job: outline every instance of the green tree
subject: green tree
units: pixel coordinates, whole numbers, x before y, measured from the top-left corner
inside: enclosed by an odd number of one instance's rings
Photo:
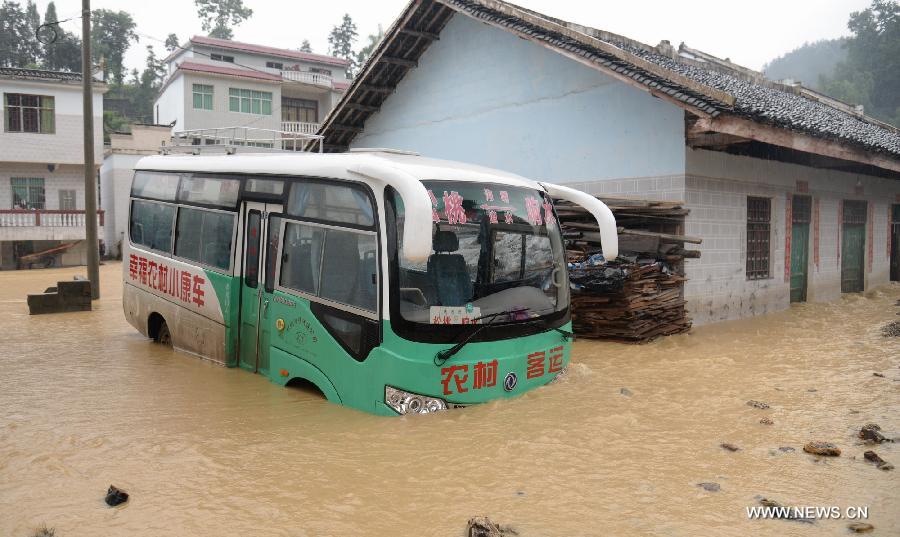
[[[367,37],[368,43],[356,53],[356,56],[354,60],[354,75],[357,74],[362,67],[366,62],[383,37],[384,34],[382,26],[378,24],[378,34],[371,34]]]
[[[900,4],[894,0],[874,0],[869,8],[851,14],[848,26],[853,35],[847,40],[847,59],[836,66],[833,75],[822,78],[823,88],[826,93],[839,99],[864,105],[867,114],[895,125],[900,125]]]
[[[165,41],[165,48],[169,53],[181,47],[180,46],[179,41],[177,35],[171,32],[167,37]]]
[[[91,34],[93,62],[103,65],[104,76],[116,84],[122,84],[125,72],[124,61],[124,56],[131,43],[139,41],[135,31],[136,25],[130,14],[124,11],[115,11],[104,9],[99,9],[92,12],[92,29]],[[100,63],[100,57],[106,60]]]
[[[5,0],[0,6],[0,66],[11,67],[26,67],[36,65],[40,58],[40,48],[36,38],[33,14],[37,13],[33,4],[30,0],[24,10],[19,2]]]
[[[328,39],[330,55],[348,60],[350,64],[347,75],[352,77],[354,57],[353,47],[358,35],[356,26],[349,14],[345,14],[340,25],[334,26],[329,35]]]
[[[299,50],[302,52],[309,53],[313,53],[310,42],[306,39],[304,39]]]
[[[77,72],[81,72],[81,41],[79,37],[65,30],[57,25],[43,29],[40,36],[44,42],[42,68],[50,70]],[[55,4],[51,1],[47,6],[44,17],[45,25],[58,20]]]
[[[225,39],[232,39],[233,35],[232,27],[240,24],[245,20],[251,17],[253,13],[252,9],[245,7],[242,0],[193,0],[197,8],[203,31],[207,32],[210,37]]]

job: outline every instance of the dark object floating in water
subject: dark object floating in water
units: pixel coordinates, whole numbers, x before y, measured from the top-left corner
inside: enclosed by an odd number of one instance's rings
[[[840,456],[841,450],[834,444],[826,442],[820,442],[809,442],[804,446],[803,450],[808,453],[823,456]]]
[[[884,337],[900,337],[900,321],[894,321],[889,323],[882,327],[882,333]]]
[[[868,443],[875,443],[890,442],[891,440],[885,437],[881,432],[881,427],[874,423],[868,423],[862,427],[858,435],[862,439]]]
[[[467,524],[466,537],[505,537],[518,534],[513,528],[500,526],[492,521],[487,517],[480,516],[471,518]]]
[[[855,522],[848,525],[848,529],[856,533],[865,533],[870,532],[874,530],[874,526],[872,524],[859,522]]]
[[[864,458],[868,461],[873,463],[878,468],[886,471],[893,470],[894,466],[880,457],[878,454],[873,451],[869,450],[864,453]]]
[[[114,507],[119,505],[128,501],[129,495],[128,493],[112,485],[110,485],[105,498],[105,501],[109,506]]]
[[[632,393],[628,388],[622,387],[620,390],[620,394],[624,396],[630,396],[633,394]]]
[[[751,401],[747,401],[747,405],[758,409],[769,409],[770,407],[768,404],[763,402],[754,400],[749,400]]]
[[[714,482],[703,482],[696,485],[700,487],[709,492],[718,492],[721,488],[719,484]]]
[[[740,448],[733,444],[729,443],[723,443],[719,446],[726,450],[733,452],[739,451],[741,449]]]

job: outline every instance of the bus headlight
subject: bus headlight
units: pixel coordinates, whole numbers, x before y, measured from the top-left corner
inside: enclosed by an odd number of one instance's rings
[[[410,414],[425,414],[448,409],[448,404],[442,399],[420,395],[403,391],[389,386],[385,386],[385,403],[401,415]]]

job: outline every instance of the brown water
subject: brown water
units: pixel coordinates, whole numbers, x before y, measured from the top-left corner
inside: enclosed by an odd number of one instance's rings
[[[813,525],[781,520],[749,521],[745,512],[759,494],[793,506],[867,506],[877,535],[900,535],[900,470],[883,472],[864,461],[855,434],[863,423],[875,420],[890,435],[900,437],[900,338],[882,338],[878,327],[895,317],[900,285],[826,304],[808,304],[762,318],[698,328],[692,333],[641,346],[581,341],[576,343],[573,366],[567,379],[514,400],[419,418],[380,418],[330,404],[311,393],[274,386],[261,377],[221,367],[150,344],[124,322],[120,301],[119,265],[102,267],[103,297],[92,312],[28,317],[24,295],[82,271],[71,269],[0,273],[0,357],[0,536],[25,536],[41,522],[56,528],[58,536],[405,535],[461,536],[469,516],[483,514],[514,526],[522,536],[626,535],[845,535],[848,521],[820,520]],[[800,451],[808,440],[833,441],[844,450],[840,458],[821,460]],[[111,482],[131,493],[131,501],[119,508],[107,508],[102,499]],[[900,468],[900,442],[875,449]],[[749,398],[769,402],[770,411],[747,407]],[[719,482],[720,492],[701,491],[697,482]],[[743,448],[733,454],[718,447],[724,441]],[[779,452],[778,446],[793,446],[795,453]],[[766,415],[776,424],[758,423]]]

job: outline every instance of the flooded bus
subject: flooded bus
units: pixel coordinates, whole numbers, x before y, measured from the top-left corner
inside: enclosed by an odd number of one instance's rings
[[[550,382],[568,366],[572,339],[568,280],[563,239],[551,200],[556,196],[583,205],[599,222],[605,255],[615,257],[617,248],[615,223],[610,211],[598,200],[581,192],[490,169],[385,150],[356,150],[343,154],[271,153],[149,156],[138,162],[133,181],[123,267],[123,308],[128,321],[145,336],[218,363],[258,373],[283,386],[297,380],[313,384],[330,401],[381,415],[421,414],[513,396]]]

